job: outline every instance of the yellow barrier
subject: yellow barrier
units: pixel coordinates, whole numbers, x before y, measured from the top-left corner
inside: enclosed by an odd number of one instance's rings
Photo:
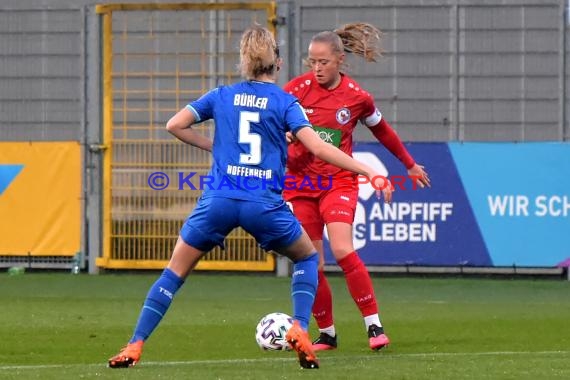
[[[10,256],[30,255],[35,256],[71,256],[80,251],[81,231],[81,164],[80,145],[76,142],[0,142],[0,254]]]
[[[236,68],[239,57],[238,44],[242,31],[254,23],[266,24],[275,33],[276,6],[274,2],[259,3],[127,4],[98,5],[95,10],[102,16],[103,104],[104,149],[103,256],[97,260],[97,265],[104,268],[125,269],[159,269],[166,265],[184,219],[194,206],[200,194],[198,190],[178,190],[174,185],[162,191],[152,190],[146,181],[153,172],[163,172],[173,179],[180,173],[205,173],[211,164],[210,154],[180,143],[167,133],[164,127],[168,118],[188,103],[220,83],[231,83],[240,79]],[[273,256],[264,252],[245,231],[238,229],[227,238],[225,250],[216,249],[205,257],[195,269],[210,270],[240,270],[271,271],[276,267]],[[212,125],[207,123],[199,127],[206,135],[212,131]]]

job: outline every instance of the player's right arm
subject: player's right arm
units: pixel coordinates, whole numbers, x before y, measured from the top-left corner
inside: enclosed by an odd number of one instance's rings
[[[392,199],[392,195],[393,189],[391,184],[387,178],[381,175],[369,166],[351,157],[334,146],[323,141],[312,128],[306,127],[297,130],[295,136],[309,151],[320,159],[343,169],[348,170],[366,176],[376,190],[378,195],[382,192],[385,202],[390,203]]]

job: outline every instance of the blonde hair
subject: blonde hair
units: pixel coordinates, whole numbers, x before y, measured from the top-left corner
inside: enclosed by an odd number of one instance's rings
[[[269,30],[258,25],[254,25],[246,30],[242,35],[240,43],[240,60],[239,67],[242,77],[249,80],[257,78],[264,74],[273,75],[277,67],[277,61],[279,56],[276,42],[273,35]]]
[[[311,38],[311,43],[315,42],[328,43],[332,47],[332,51],[339,54],[345,52],[354,54],[362,57],[368,62],[376,62],[377,58],[381,57],[384,52],[381,43],[383,33],[373,25],[366,23],[350,23],[332,31],[326,31],[318,33]]]

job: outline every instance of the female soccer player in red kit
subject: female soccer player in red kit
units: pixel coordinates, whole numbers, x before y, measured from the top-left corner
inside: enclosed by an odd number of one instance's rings
[[[332,253],[345,276],[349,291],[364,319],[371,349],[378,350],[390,343],[381,323],[376,299],[370,275],[354,248],[352,230],[358,194],[357,176],[314,157],[302,144],[294,141],[288,147],[287,177],[291,184],[284,192],[284,197],[291,205],[294,213],[308,233],[320,256],[318,287],[312,312],[320,331],[320,336],[312,343],[315,350],[333,349],[337,348],[337,338],[333,320],[331,288],[324,274],[323,229],[326,225]],[[352,134],[359,121],[366,126],[380,142],[405,165],[411,178],[415,178],[421,187],[430,186],[429,178],[423,166],[417,164],[402,143],[398,136],[375,105],[372,96],[342,70],[346,51],[361,56],[368,61],[374,61],[380,54],[380,31],[371,25],[363,23],[347,24],[334,32],[326,31],[314,35],[309,45],[307,62],[311,70],[286,84],[284,89],[298,98],[314,128],[323,139],[351,155],[353,142]],[[324,190],[306,185],[308,176],[312,182],[321,176],[332,177],[332,185]]]

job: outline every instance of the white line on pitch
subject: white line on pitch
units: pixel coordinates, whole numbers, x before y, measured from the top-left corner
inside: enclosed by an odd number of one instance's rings
[[[556,355],[569,355],[570,351],[564,351],[506,351],[472,352],[412,353],[404,354],[368,355],[352,356],[330,355],[322,356],[326,359],[372,359],[377,360],[379,356],[385,359],[424,357],[444,357],[467,356],[500,356],[533,355],[553,356]],[[143,366],[165,366],[188,365],[236,364],[287,361],[295,361],[297,358],[293,357],[283,357],[240,359],[200,360],[178,361],[143,361]],[[86,367],[105,367],[105,363],[90,363],[88,364],[74,363],[72,364],[57,364],[35,365],[6,365],[0,366],[0,370],[54,369],[61,368]]]

